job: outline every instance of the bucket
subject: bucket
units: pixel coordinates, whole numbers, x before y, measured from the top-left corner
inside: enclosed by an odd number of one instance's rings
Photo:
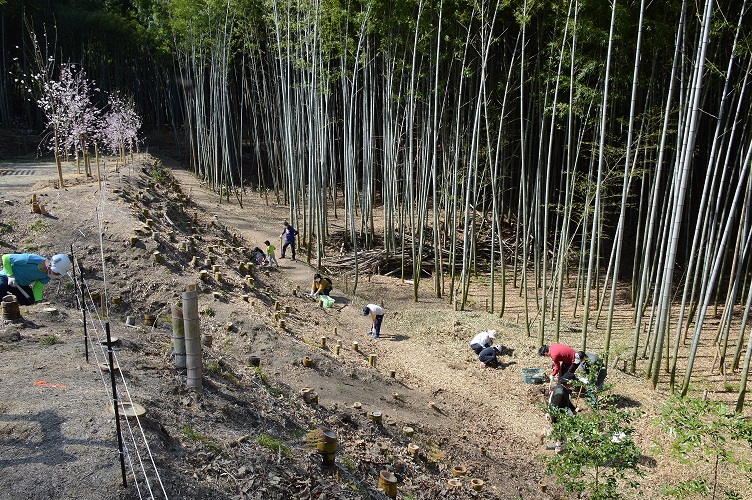
[[[397,479],[395,475],[391,472],[387,470],[382,470],[379,475],[379,479],[378,484],[379,489],[383,490],[386,495],[391,498],[395,498],[397,493]]]

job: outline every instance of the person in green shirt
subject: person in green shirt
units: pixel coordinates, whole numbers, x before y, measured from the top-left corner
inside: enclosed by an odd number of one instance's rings
[[[276,247],[269,242],[267,239],[264,243],[266,246],[267,261],[267,265],[271,267],[274,263],[278,268],[279,266],[278,262],[275,256]]]

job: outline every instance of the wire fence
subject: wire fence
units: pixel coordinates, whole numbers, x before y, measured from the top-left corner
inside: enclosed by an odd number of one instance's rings
[[[139,498],[159,499],[168,497],[140,418],[123,370],[123,362],[118,355],[118,348],[110,335],[108,322],[105,318],[110,318],[109,303],[107,296],[106,261],[104,255],[103,231],[101,215],[105,200],[103,195],[106,189],[102,189],[98,207],[99,241],[103,286],[104,290],[99,305],[95,299],[96,295],[81,272],[72,276],[77,302],[82,314],[86,342],[85,351],[93,355],[95,365],[98,369],[107,404],[116,415],[125,416],[122,420],[126,424],[122,427],[117,419],[118,442],[122,443],[121,460],[123,467],[123,485],[128,486],[125,467],[126,462],[130,477],[130,483],[134,484]],[[80,263],[73,253],[74,270],[82,270]],[[110,374],[111,384],[106,379],[105,372]],[[107,183],[104,177],[103,184]]]

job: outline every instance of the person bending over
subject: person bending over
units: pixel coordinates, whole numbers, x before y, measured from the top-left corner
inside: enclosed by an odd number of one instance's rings
[[[551,344],[550,346],[544,345],[539,349],[539,356],[548,356],[552,359],[553,365],[551,375],[552,380],[558,375],[562,375],[570,371],[574,371],[577,366],[573,366],[575,362],[576,351],[569,346],[562,344]]]
[[[36,254],[23,253],[25,254],[8,254],[2,255],[2,268],[0,272],[0,299],[8,294],[14,295],[20,305],[30,305],[43,299],[43,287],[50,281],[51,277],[65,274],[71,269],[72,263],[66,254],[58,254],[49,259]]]
[[[495,338],[496,330],[491,330],[483,331],[477,334],[469,343],[472,350],[478,355],[479,355],[482,350],[492,345]]]
[[[373,338],[379,338],[380,334],[380,329],[382,324],[384,313],[384,309],[377,305],[373,304],[369,304],[363,308],[363,316],[371,316],[372,323],[372,327],[368,334],[373,336]]]

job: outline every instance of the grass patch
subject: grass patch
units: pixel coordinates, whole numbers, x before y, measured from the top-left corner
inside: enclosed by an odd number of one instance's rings
[[[284,394],[284,391],[274,386],[270,383],[269,378],[265,371],[260,367],[254,367],[256,375],[260,380],[269,394],[276,397]]]
[[[30,224],[28,229],[37,234],[46,231],[49,227],[49,225],[42,220],[37,220]]]
[[[206,361],[204,366],[207,371],[212,374],[223,378],[229,382],[234,385],[240,385],[240,382],[236,376],[222,367],[218,362],[214,361]]]
[[[39,248],[39,244],[36,244],[35,239],[31,238],[30,238],[23,240],[23,250],[28,253],[33,253],[37,252]]]
[[[271,436],[267,434],[260,434],[256,439],[257,444],[274,452],[279,453],[283,456],[287,458],[292,458],[292,453],[290,449],[279,439]]]
[[[63,342],[58,336],[52,335],[40,340],[39,344],[43,346],[49,346],[63,343]]]
[[[210,450],[212,451],[219,452],[221,451],[221,446],[217,443],[211,440],[204,436],[200,433],[194,430],[187,426],[183,426],[181,430],[182,434],[188,439],[200,443]]]
[[[348,471],[348,472],[353,473],[356,469],[356,464],[354,460],[348,456],[346,455],[342,455],[341,454],[340,459],[342,463]]]
[[[148,170],[148,175],[156,182],[161,184],[169,182],[170,176],[165,166],[159,161],[156,161]]]

